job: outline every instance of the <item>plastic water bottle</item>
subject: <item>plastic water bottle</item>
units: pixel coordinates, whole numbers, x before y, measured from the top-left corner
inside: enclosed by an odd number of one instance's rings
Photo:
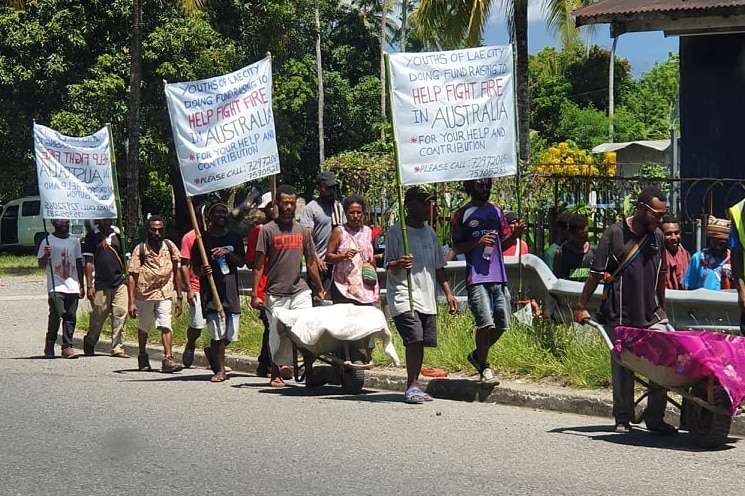
[[[484,247],[483,253],[482,255],[484,260],[490,260],[491,258],[494,247],[494,245],[488,245]],[[492,232],[496,232],[494,231],[490,231],[490,233]]]
[[[222,275],[226,275],[230,273],[230,269],[227,263],[226,258],[224,255],[217,258],[217,261],[219,265]]]
[[[485,260],[490,260],[493,250],[493,246],[488,245],[484,247],[483,253],[482,255]]]

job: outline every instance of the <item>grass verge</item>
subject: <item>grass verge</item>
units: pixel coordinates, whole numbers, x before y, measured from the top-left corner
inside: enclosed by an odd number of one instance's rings
[[[38,261],[36,257],[27,255],[18,255],[6,253],[0,253],[0,277],[5,276],[44,275],[44,271],[38,268]]]
[[[532,380],[547,380],[578,388],[608,387],[610,377],[610,366],[608,352],[599,336],[579,334],[568,324],[558,325],[540,320],[531,327],[514,322],[509,330],[490,351],[490,362],[499,375],[510,378],[528,378]],[[470,312],[465,311],[451,317],[443,306],[438,317],[438,347],[425,349],[424,367],[442,368],[452,372],[473,372],[473,367],[466,361],[466,356],[474,347],[474,322]],[[229,351],[259,356],[263,326],[257,311],[251,308],[248,298],[242,297],[242,313],[240,321],[240,339],[230,345]],[[181,350],[186,342],[186,330],[188,326],[188,311],[173,321],[173,341],[175,349]],[[378,367],[391,367],[391,362],[378,345],[373,352],[373,360]],[[389,322],[399,357],[405,357],[403,344],[395,329],[393,322]],[[126,335],[128,341],[136,341],[136,321],[128,318]],[[197,344],[198,350],[210,343],[207,333],[203,332]],[[78,329],[85,330],[88,325],[88,315],[83,315],[78,320]],[[161,342],[158,332],[151,332],[149,342],[156,345]],[[103,334],[110,338],[105,325]]]

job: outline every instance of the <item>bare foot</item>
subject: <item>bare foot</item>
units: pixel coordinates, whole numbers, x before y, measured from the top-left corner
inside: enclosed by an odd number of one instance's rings
[[[281,377],[275,377],[271,379],[270,384],[269,382],[270,387],[280,388],[286,386],[285,382],[283,381]]]

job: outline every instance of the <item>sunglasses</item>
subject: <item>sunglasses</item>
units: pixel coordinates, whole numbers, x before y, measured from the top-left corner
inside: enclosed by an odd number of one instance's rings
[[[646,209],[650,211],[655,219],[660,219],[664,217],[668,212],[667,210],[661,211],[656,210],[651,207],[651,206],[644,202],[640,202]]]

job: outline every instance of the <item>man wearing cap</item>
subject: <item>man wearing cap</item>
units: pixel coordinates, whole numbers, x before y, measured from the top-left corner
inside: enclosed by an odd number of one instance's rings
[[[731,289],[734,285],[730,257],[730,250],[727,245],[729,236],[730,224],[729,220],[708,216],[706,234],[708,246],[700,251],[693,254],[683,280],[683,288],[691,290],[702,288],[712,290]]]
[[[482,383],[495,385],[500,384],[488,362],[488,351],[508,329],[511,311],[511,299],[507,284],[507,276],[504,264],[502,248],[504,241],[522,234],[522,226],[518,223],[512,230],[502,209],[489,202],[491,191],[492,181],[489,177],[484,179],[465,181],[464,188],[472,200],[457,211],[451,221],[451,231],[452,245],[456,253],[464,253],[466,257],[466,273],[468,301],[476,322],[475,344],[476,348],[466,357],[479,373],[479,379]]]
[[[336,200],[337,194],[337,184],[334,174],[329,171],[323,171],[316,176],[316,186],[318,190],[318,197],[307,204],[303,210],[300,219],[300,224],[309,230],[315,245],[316,262],[325,292],[331,281],[332,269],[324,262],[329,239],[334,228],[345,223],[346,219],[341,203]],[[317,292],[312,278],[308,277],[308,284],[313,292]]]
[[[525,232],[526,228],[525,223],[520,221],[516,213],[511,211],[509,212],[505,212],[505,218],[512,234],[512,235],[504,239],[502,250],[503,256],[518,256],[528,254],[529,250],[528,244],[520,238],[520,233]]]
[[[446,297],[450,313],[454,314],[459,306],[449,287],[444,269],[446,263],[435,231],[424,222],[429,218],[429,204],[433,196],[419,187],[412,187],[405,194],[407,240],[410,253],[406,254],[404,250],[401,219],[391,226],[387,234],[384,266],[387,270],[387,298],[390,312],[406,349],[407,384],[404,399],[406,403],[419,404],[433,399],[418,387],[418,378],[422,367],[425,347],[435,347],[437,343],[436,328],[437,300],[435,282],[439,285]],[[411,278],[411,288],[408,283],[408,272]]]
[[[260,231],[264,224],[274,219],[274,211],[271,192],[263,194],[260,204],[257,207],[256,214],[252,215],[254,226],[247,236],[245,261],[248,268],[253,268],[256,256],[256,247]],[[271,359],[269,347],[269,335],[270,331],[268,315],[264,309],[260,307],[259,312],[259,317],[264,326],[264,331],[262,337],[262,344],[258,360],[256,375],[260,377],[266,377],[270,375],[271,369]],[[267,276],[267,266],[265,262],[264,272],[258,282],[257,293],[258,297],[265,302],[265,291]]]

